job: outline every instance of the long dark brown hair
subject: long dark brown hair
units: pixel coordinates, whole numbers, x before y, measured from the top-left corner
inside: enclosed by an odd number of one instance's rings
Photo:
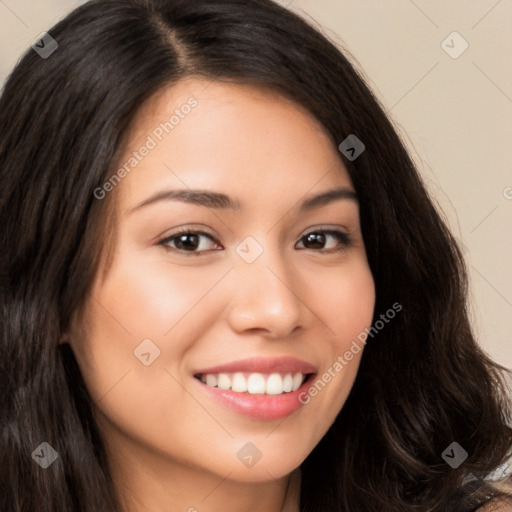
[[[489,359],[474,340],[467,313],[467,274],[462,254],[436,209],[389,118],[344,52],[300,17],[269,0],[93,0],[82,5],[48,31],[59,47],[46,59],[30,48],[9,76],[0,99],[0,370],[1,380],[0,511],[5,512],[111,512],[119,510],[102,442],[92,415],[93,405],[69,345],[58,343],[73,314],[84,305],[103,249],[102,239],[111,228],[112,201],[95,199],[94,191],[109,179],[134,115],[154,93],[190,75],[271,88],[304,106],[320,121],[336,146],[353,133],[367,146],[353,162],[340,153],[360,200],[361,227],[376,288],[375,320],[396,301],[403,305],[403,311],[367,344],[352,392],[332,427],[302,465],[301,512],[335,512],[421,510],[426,511],[469,510],[498,493],[483,478],[503,462],[512,442],[511,411],[503,378],[504,369]],[[31,458],[32,451],[46,441],[59,453],[59,459],[44,471]],[[469,454],[457,469],[447,464],[441,454],[454,441]]]

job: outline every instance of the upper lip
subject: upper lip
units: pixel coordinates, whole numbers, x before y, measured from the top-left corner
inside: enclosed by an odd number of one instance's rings
[[[286,356],[288,357],[268,358],[258,357],[245,359],[207,368],[199,369],[193,373],[197,374],[208,374],[231,373],[241,372],[256,373],[304,373],[302,374],[315,373],[317,371],[315,366],[298,358]]]

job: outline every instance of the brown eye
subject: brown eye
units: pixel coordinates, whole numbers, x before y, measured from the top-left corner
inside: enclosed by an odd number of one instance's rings
[[[189,255],[198,255],[205,251],[212,249],[211,245],[217,245],[215,239],[209,234],[201,231],[185,230],[180,231],[180,232],[173,234],[158,242],[158,245],[162,245],[165,249],[179,251],[185,253],[189,253]]]
[[[318,231],[313,231],[303,236],[301,240],[305,249],[311,249],[329,253],[342,251],[350,245],[351,240],[348,234],[340,231],[332,230],[316,230]],[[328,247],[325,247],[327,243]]]

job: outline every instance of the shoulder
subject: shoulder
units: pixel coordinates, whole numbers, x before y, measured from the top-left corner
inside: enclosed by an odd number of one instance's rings
[[[463,485],[459,499],[455,502],[459,505],[454,508],[467,512],[512,512],[512,483],[510,477],[496,481],[479,479],[473,478]]]
[[[505,503],[500,500],[492,500],[479,508],[474,512],[512,512],[512,502]]]

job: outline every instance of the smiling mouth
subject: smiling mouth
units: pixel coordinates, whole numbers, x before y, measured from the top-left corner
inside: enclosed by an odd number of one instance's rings
[[[295,391],[307,380],[314,374],[310,373],[262,373],[234,372],[236,373],[197,374],[193,376],[209,387],[216,388],[223,390],[229,390],[236,393],[243,393],[255,395],[281,395]]]

